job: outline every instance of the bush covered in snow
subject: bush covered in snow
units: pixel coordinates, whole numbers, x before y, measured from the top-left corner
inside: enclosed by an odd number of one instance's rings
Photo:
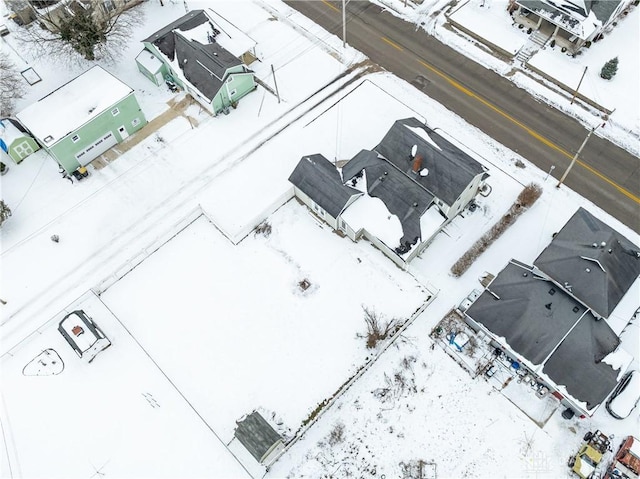
[[[451,269],[451,273],[456,277],[461,277],[479,256],[513,224],[520,215],[536,202],[542,192],[541,186],[531,183],[524,188],[506,214],[487,232],[478,240],[455,262]]]

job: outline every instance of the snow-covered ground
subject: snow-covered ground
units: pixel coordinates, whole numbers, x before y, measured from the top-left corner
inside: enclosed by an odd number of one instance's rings
[[[83,181],[72,185],[58,176],[56,164],[41,151],[11,169],[1,180],[2,196],[15,213],[2,227],[1,327],[2,423],[0,477],[248,477],[228,447],[236,419],[258,407],[289,438],[322,401],[327,400],[374,352],[364,348],[362,306],[372,306],[385,315],[407,317],[427,298],[426,287],[439,292],[430,305],[349,389],[337,399],[273,466],[267,477],[402,477],[404,467],[419,464],[439,477],[570,477],[565,461],[588,429],[600,428],[619,439],[638,430],[640,411],[623,421],[613,420],[602,407],[592,418],[564,420],[556,409],[542,428],[506,397],[539,404],[530,390],[501,394],[482,378],[474,379],[428,338],[433,326],[476,287],[483,271],[498,273],[510,258],[531,262],[580,205],[639,245],[639,236],[567,188],[559,189],[526,159],[503,147],[409,85],[386,73],[332,80],[362,57],[282,3],[215,2],[215,9],[257,40],[263,61],[252,66],[268,84],[273,63],[284,102],[261,89],[244,98],[230,115],[212,119],[193,105],[188,111],[196,126],[180,115]],[[290,188],[287,178],[302,155],[320,153],[332,160],[343,160],[377,143],[395,119],[414,116],[458,142],[489,168],[492,193],[449,226],[405,273],[365,241],[353,243],[320,224],[294,199],[270,215],[268,208]],[[459,280],[448,273],[455,260],[507,210],[524,185],[533,181],[543,186],[543,196]],[[88,365],[75,355],[55,328],[64,313],[80,307],[88,310],[114,344]],[[135,89],[149,120],[166,111],[170,93],[149,83],[134,67],[139,46],[131,46],[118,64],[106,67]],[[254,219],[264,215],[273,228],[270,237],[251,234],[235,246],[201,214],[200,204],[226,225],[242,228],[232,218]],[[185,12],[182,1],[146,2],[147,23],[135,37],[139,40]],[[23,367],[46,348],[54,348],[66,366],[60,375],[25,377]],[[22,106],[77,75],[29,59],[48,86],[31,89]],[[635,322],[622,333],[623,347],[639,360],[638,326]],[[311,287],[303,293],[297,283],[308,278]],[[188,2],[192,9],[209,2]]]
[[[615,27],[605,32],[604,39],[582,50],[574,58],[561,52],[560,48],[547,46],[534,54],[529,63],[546,75],[567,86],[569,90],[577,88],[584,70],[588,68],[578,91],[600,106],[614,112],[608,119],[607,127],[599,129],[596,134],[609,139],[636,155],[640,155],[640,94],[637,87],[640,82],[640,8],[631,6],[628,15],[620,18]],[[477,40],[463,33],[448,27],[445,13],[450,13],[455,21],[482,38],[513,54],[526,45],[528,37],[525,30],[518,29],[507,11],[508,2],[504,0],[464,0],[458,3],[447,0],[426,0],[416,4],[402,0],[373,0],[393,13],[420,26],[440,40],[471,58],[503,75],[508,73],[513,82],[541,100],[578,119],[587,126],[595,125],[604,117],[604,113],[579,100],[571,104],[572,93],[562,90],[530,69],[522,66],[516,60],[506,61],[491,53],[488,48]],[[618,72],[612,80],[602,79],[599,74],[604,63],[617,56],[619,60]]]

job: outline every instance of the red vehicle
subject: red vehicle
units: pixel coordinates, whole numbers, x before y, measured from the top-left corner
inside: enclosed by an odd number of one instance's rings
[[[628,436],[621,445],[616,455],[612,464],[608,467],[603,479],[638,479],[640,474],[640,441],[632,436]]]

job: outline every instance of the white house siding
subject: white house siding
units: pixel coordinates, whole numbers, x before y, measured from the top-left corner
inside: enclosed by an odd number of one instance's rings
[[[456,200],[451,206],[449,210],[446,213],[448,218],[451,219],[463,210],[466,205],[477,195],[482,180],[483,172],[482,174],[477,175],[468,186]]]
[[[315,215],[324,221],[331,226],[334,230],[338,229],[338,223],[336,219],[330,215],[316,203],[307,195],[303,191],[296,187],[294,187],[294,192],[295,196],[301,200]]]
[[[377,248],[383,253],[387,256],[399,267],[404,270],[407,268],[407,263],[391,249],[385,244],[376,237],[372,235],[364,228],[362,235],[367,239]]]

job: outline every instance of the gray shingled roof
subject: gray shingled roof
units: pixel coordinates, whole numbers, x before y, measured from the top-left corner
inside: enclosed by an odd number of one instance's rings
[[[535,275],[531,267],[513,260],[492,281],[488,289],[500,298],[499,300],[486,289],[466,312],[469,317],[483,325],[497,337],[502,337],[512,350],[535,365],[540,365],[549,357],[543,367],[543,372],[558,385],[564,385],[574,398],[587,403],[589,409],[601,403],[611,391],[617,382],[618,371],[600,361],[618,346],[619,340],[605,321],[599,321],[584,307],[551,282]]]
[[[514,263],[509,263],[494,279],[488,288],[501,298],[498,300],[486,290],[469,308],[467,314],[477,322],[482,324],[495,334],[505,338],[507,343],[517,352],[534,364],[539,365],[545,360],[562,338],[586,311],[585,307],[580,304],[577,312],[572,311],[577,303],[551,282],[538,279],[534,276],[533,272]]]
[[[264,455],[271,449],[273,445],[282,440],[280,436],[266,421],[258,412],[254,411],[243,420],[238,422],[234,435],[259,463],[261,462]]]
[[[340,174],[334,165],[321,154],[313,154],[302,158],[290,176],[289,181],[307,195],[332,217],[337,218],[344,208],[351,197],[363,194],[356,189],[343,185]]]
[[[160,44],[164,46],[165,42],[170,44],[172,40],[172,36],[168,34],[177,29],[183,31],[190,30],[210,20],[209,19],[202,9],[200,9],[191,11],[152,34],[142,42],[153,43],[160,47]],[[167,46],[167,51],[173,50],[173,46]],[[161,47],[160,49],[167,55],[168,55]]]
[[[590,214],[587,210],[580,208],[570,219],[533,263],[555,281],[562,285],[569,284],[573,295],[601,316],[608,317],[640,274],[640,248],[613,229]]]
[[[411,171],[413,159],[411,151],[413,145],[417,145],[417,153],[423,157],[422,167],[427,168],[429,172],[427,176],[417,176],[416,181],[436,197],[451,205],[468,186],[474,177],[486,171],[481,164],[466,153],[414,118],[409,118],[396,121],[375,150],[408,175],[412,175]],[[407,127],[420,128],[438,145],[439,149]]]
[[[185,37],[178,32],[183,31],[188,31],[210,20],[202,10],[194,10],[155,33],[143,41],[152,43],[172,62],[175,58],[186,79],[208,99],[212,100],[221,87],[227,69],[243,64],[240,60],[214,41],[209,44],[203,44]]]
[[[579,1],[574,4],[570,1],[528,0],[518,0],[518,3],[533,11],[542,9],[554,14],[554,12],[567,18],[576,18],[580,19],[588,16],[589,11],[593,11],[595,17],[604,23],[608,21],[613,13],[618,7],[620,0],[584,0],[585,11]]]
[[[601,361],[608,353],[615,350],[620,342],[618,338],[605,321],[596,321],[592,314],[587,314],[577,325],[559,346],[544,366],[543,372],[558,385],[565,385],[568,393],[575,398],[587,403],[587,409],[591,409],[603,402],[617,384],[618,370],[614,370],[610,365]]]
[[[364,170],[367,178],[367,190],[369,195],[381,199],[391,214],[392,213],[399,218],[403,231],[403,236],[400,243],[412,245],[422,239],[420,224],[420,218],[432,203],[433,195],[426,190],[415,181],[399,170],[391,163],[374,152],[366,150],[362,150],[353,158],[344,165],[342,171],[345,184]],[[392,248],[400,245],[388,245]]]

